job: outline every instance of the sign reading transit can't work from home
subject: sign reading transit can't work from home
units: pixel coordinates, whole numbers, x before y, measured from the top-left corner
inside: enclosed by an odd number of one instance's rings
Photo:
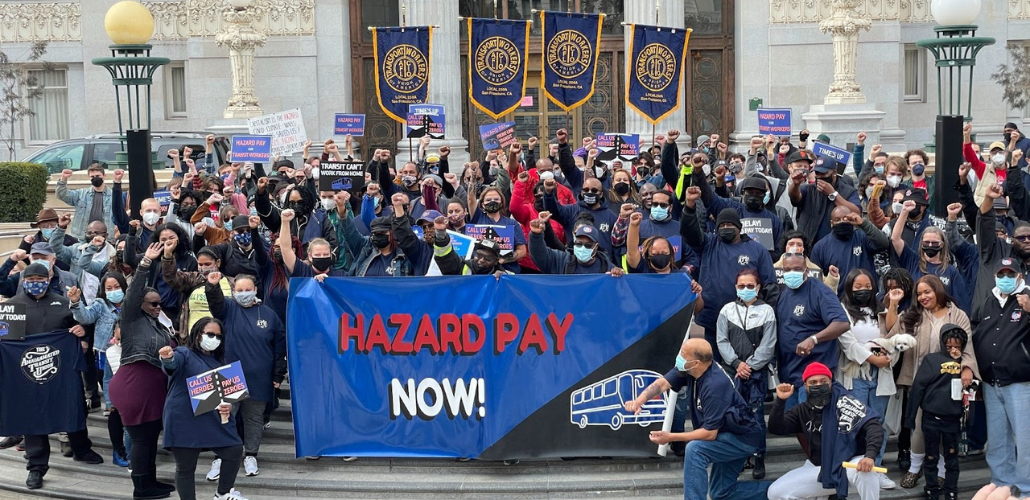
[[[357,193],[364,188],[365,173],[364,165],[361,161],[347,162],[320,162],[319,191],[348,191],[352,193]]]

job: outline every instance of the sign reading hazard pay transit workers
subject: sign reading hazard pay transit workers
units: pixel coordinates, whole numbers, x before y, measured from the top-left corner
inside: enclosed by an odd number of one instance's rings
[[[661,429],[666,403],[664,394],[649,400],[638,415],[623,408],[672,367],[695,301],[688,274],[674,276],[630,275],[617,279],[602,275],[569,275],[558,282],[551,276],[472,276],[381,280],[330,278],[321,283],[306,279],[291,280],[288,304],[288,354],[297,456],[391,456],[504,458],[594,456],[652,456],[656,450],[647,433]],[[568,293],[572,290],[590,290],[590,294]],[[634,321],[612,320],[632,315]]]

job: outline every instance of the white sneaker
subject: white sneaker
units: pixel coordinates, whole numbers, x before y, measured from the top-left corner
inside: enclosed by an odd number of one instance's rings
[[[244,460],[245,476],[255,476],[259,474],[259,470],[257,461],[255,456],[246,456]]]
[[[219,479],[220,475],[221,459],[216,458],[212,463],[209,471],[206,476],[207,481],[215,481]]]
[[[220,495],[216,494],[212,500],[249,500],[242,496],[239,491],[238,491],[233,488],[229,492],[224,495]]]
[[[895,489],[897,487],[896,483],[884,474],[878,472],[879,478],[879,483],[880,489],[887,490]]]

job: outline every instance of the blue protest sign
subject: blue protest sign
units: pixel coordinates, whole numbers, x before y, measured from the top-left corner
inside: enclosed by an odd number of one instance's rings
[[[835,160],[838,163],[847,165],[850,161],[852,153],[844,149],[828,144],[816,141],[813,144],[813,151],[817,156],[824,157]]]
[[[466,235],[477,240],[481,240],[487,237],[497,240],[500,244],[501,254],[505,255],[514,251],[514,236],[515,226],[507,226],[480,224],[466,224],[465,229]]]
[[[291,280],[287,314],[288,356],[297,456],[371,456],[470,457],[494,460],[519,457],[598,456],[650,456],[656,452],[647,437],[664,419],[664,394],[649,400],[640,414],[624,411],[624,405],[670,369],[689,322],[695,299],[687,273],[630,275],[617,279],[602,275],[403,278],[384,279],[330,278],[321,283],[308,279]],[[568,290],[590,290],[589,294],[572,293]]]
[[[482,142],[486,151],[506,148],[517,141],[517,137],[515,133],[516,122],[503,122],[494,124],[480,125],[479,128]]]
[[[471,254],[471,252],[476,241],[475,238],[450,230],[446,232],[450,236],[452,247],[456,254],[464,258],[468,258]]]
[[[606,152],[614,151],[617,156],[623,159],[631,159],[639,156],[639,145],[640,141],[639,134],[617,134],[605,133],[596,135],[596,147],[601,150],[602,155]]]
[[[759,133],[763,135],[771,134],[775,136],[791,136],[791,109],[787,108],[762,108],[757,111],[758,117],[758,121]]]
[[[334,129],[334,135],[341,136],[349,135],[354,136],[364,136],[365,114],[343,114],[339,113],[335,114]]]
[[[272,140],[272,136],[240,135],[233,135],[231,150],[232,155],[231,160],[234,162],[267,162],[271,159]]]
[[[159,191],[155,191],[153,194],[153,198],[157,200],[161,208],[161,213],[166,214],[171,203],[171,195],[170,191],[166,190]]]
[[[445,109],[444,105],[426,104],[409,105],[409,111],[407,117],[407,124],[406,137],[411,138],[418,138],[427,135],[435,139],[443,139],[445,132]]]
[[[188,378],[187,383],[191,404],[196,416],[216,409],[221,402],[234,403],[247,399],[249,395],[246,381],[242,367],[239,361]]]

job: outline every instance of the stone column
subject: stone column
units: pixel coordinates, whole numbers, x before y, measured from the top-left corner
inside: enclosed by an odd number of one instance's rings
[[[254,30],[251,23],[254,14],[247,10],[250,0],[236,0],[243,7],[232,7],[223,14],[223,23],[221,31],[216,35],[216,42],[219,46],[228,45],[233,92],[222,116],[227,119],[244,119],[259,116],[263,114],[254,91],[254,48],[264,45],[266,36]]]
[[[820,32],[832,34],[834,54],[834,80],[829,87],[830,91],[824,100],[825,104],[858,104],[865,103],[866,99],[856,79],[856,62],[858,50],[858,35],[861,30],[870,30],[872,25],[871,20],[861,17],[855,8],[861,0],[833,0],[833,12],[831,16],[819,23]]]
[[[406,25],[411,26],[439,25],[433,31],[428,103],[444,105],[446,113],[445,139],[431,141],[430,148],[434,150],[442,146],[449,146],[451,150],[450,158],[451,172],[460,174],[461,164],[469,160],[468,141],[462,136],[465,132],[463,128],[462,99],[467,94],[461,88],[461,73],[468,70],[461,65],[460,52],[459,0],[398,0],[402,9],[406,9]],[[401,139],[398,143],[397,161],[399,165],[410,158],[408,139]],[[414,151],[417,155],[417,140],[414,140]]]
[[[684,29],[685,21],[684,0],[634,0],[624,2],[624,19],[626,23],[656,25],[655,19],[656,11],[658,15],[657,25]],[[680,95],[680,107],[656,125],[654,129],[656,134],[663,134],[670,129],[675,128],[681,130],[682,134],[677,142],[681,150],[690,146],[691,138],[686,132],[686,109],[685,80],[681,80],[680,88],[676,90]],[[638,133],[642,139],[650,141],[652,130],[651,123],[627,105],[625,133]],[[626,58],[630,58],[630,48],[632,40],[632,30],[626,25],[624,36],[624,42]],[[628,75],[626,66],[618,69]],[[690,64],[691,59],[687,56],[685,64]],[[689,52],[689,40],[687,49]]]

